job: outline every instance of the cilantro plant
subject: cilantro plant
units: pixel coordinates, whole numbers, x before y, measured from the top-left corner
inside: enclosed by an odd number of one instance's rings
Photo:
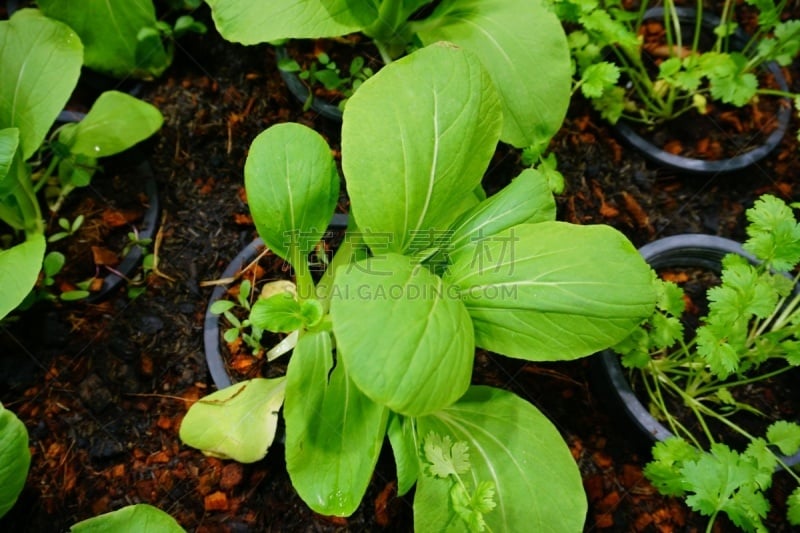
[[[487,199],[479,185],[498,143],[504,117],[499,96],[478,57],[451,44],[442,42],[419,50],[381,69],[354,94],[343,113],[342,166],[350,199],[350,226],[321,279],[312,278],[307,260],[330,223],[339,195],[340,178],[330,148],[318,133],[298,124],[274,125],[254,139],[244,168],[248,202],[259,234],[271,251],[293,265],[295,286],[254,302],[248,319],[258,327],[291,334],[295,339],[285,378],[245,380],[194,403],[183,420],[180,434],[185,443],[221,457],[251,462],[262,458],[273,440],[278,410],[283,403],[286,463],[294,487],[307,504],[319,514],[345,516],[355,512],[367,488],[387,435],[398,466],[398,491],[403,495],[416,484],[415,525],[419,531],[464,530],[522,531],[536,523],[540,530],[580,531],[587,505],[577,467],[558,431],[537,408],[508,391],[470,384],[476,347],[527,360],[566,360],[581,357],[620,341],[652,311],[655,301],[652,272],[624,235],[607,226],[580,226],[555,221],[555,201],[543,176],[527,168],[504,190]]]
[[[764,436],[755,435],[737,421],[736,414],[744,412],[764,416],[737,392],[790,371],[796,371],[800,363],[800,292],[796,288],[800,274],[794,274],[800,261],[800,227],[791,208],[776,197],[764,194],[746,214],[748,239],[743,247],[759,261],[754,265],[738,254],[728,254],[722,262],[721,285],[708,289],[709,311],[691,339],[685,339],[681,317],[685,306],[682,290],[671,282],[662,282],[657,310],[644,324],[613,349],[622,354],[622,364],[632,369],[632,383],[646,395],[650,411],[678,437],[654,447],[654,460],[644,472],[664,494],[688,494],[687,503],[694,509],[713,518],[724,511],[735,524],[749,531],[761,531],[768,506],[762,492],[770,486],[772,473],[779,464],[800,484],[800,477],[786,466],[775,450],[789,456],[800,451],[800,425],[795,421],[778,421],[769,426]],[[744,437],[749,444],[743,452],[733,451],[720,442],[711,422]],[[799,487],[789,498],[789,522],[800,526],[800,491]],[[691,420],[679,417],[674,405],[690,411]]]
[[[757,30],[742,42],[744,35],[734,17],[735,1],[724,1],[718,24],[709,32],[702,27],[703,2],[696,2],[694,26],[687,35],[681,29],[682,24],[674,0],[663,1],[664,45],[654,49],[645,50],[640,34],[647,9],[656,2],[642,2],[636,11],[625,10],[622,0],[548,0],[560,19],[574,27],[568,38],[577,78],[574,88],[588,98],[603,117],[613,124],[621,118],[650,126],[673,119],[693,109],[705,115],[710,100],[741,107],[762,96],[794,97],[796,106],[800,110],[800,98],[788,92],[760,86],[757,74],[766,64],[773,61],[782,66],[788,66],[800,52],[800,20],[781,20],[781,14],[788,0],[745,0],[759,11]],[[700,48],[701,34],[710,33],[714,40],[711,46]]]
[[[211,8],[215,25],[224,38],[244,45],[293,39],[326,38],[361,32],[373,41],[386,65],[418,47],[441,41],[452,42],[478,55],[500,94],[504,117],[501,139],[517,148],[546,144],[559,128],[565,116],[570,96],[569,53],[563,29],[555,16],[546,10],[543,0],[358,0],[274,0],[270,2],[254,2],[250,0],[206,0]]]
[[[123,93],[109,90],[101,95],[81,122],[64,125],[48,136],[58,115],[68,100],[77,82],[83,60],[83,46],[77,35],[66,25],[46,17],[38,10],[24,9],[15,13],[9,20],[0,22],[0,65],[6,82],[0,85],[0,220],[14,236],[11,247],[0,251],[0,278],[16,282],[0,284],[0,319],[6,315],[23,301],[36,283],[46,251],[45,226],[41,210],[44,203],[55,212],[71,191],[88,185],[99,167],[98,159],[124,151],[158,131],[163,118],[156,107]],[[74,223],[62,229],[68,232],[75,229]]]

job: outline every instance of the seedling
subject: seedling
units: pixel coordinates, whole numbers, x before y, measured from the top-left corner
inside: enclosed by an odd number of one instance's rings
[[[278,62],[278,68],[286,72],[298,73],[299,78],[307,82],[310,86],[319,85],[330,91],[336,91],[344,97],[338,104],[343,111],[346,101],[363,82],[374,74],[373,70],[365,65],[365,60],[361,55],[353,58],[345,74],[326,53],[321,53],[316,56],[316,61],[307,69],[303,70],[296,60],[287,58]],[[313,91],[309,91],[309,95],[304,104],[304,111],[310,109],[314,98]]]

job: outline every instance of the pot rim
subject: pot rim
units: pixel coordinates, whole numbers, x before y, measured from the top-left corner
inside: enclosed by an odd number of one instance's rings
[[[702,234],[680,234],[659,239],[638,249],[641,255],[653,269],[667,268],[678,266],[695,266],[720,271],[722,258],[729,253],[735,253],[746,258],[753,263],[757,262],[753,255],[745,251],[739,242],[722,237]],[[611,383],[613,392],[621,401],[624,412],[637,428],[653,442],[662,441],[675,435],[652,416],[630,387],[625,370],[620,363],[620,356],[609,349],[597,355],[603,377]],[[781,460],[789,466],[800,464],[800,451],[792,456],[780,456]]]
[[[672,154],[659,148],[637,133],[634,128],[622,119],[613,125],[614,130],[630,145],[641,152],[652,161],[671,168],[695,174],[707,174],[728,173],[745,168],[764,158],[778,146],[788,130],[792,112],[792,106],[780,105],[777,112],[777,126],[760,145],[748,151],[729,158],[717,160],[704,160]],[[778,64],[771,61],[764,66],[774,77],[781,90],[789,92],[788,84]],[[694,20],[696,13],[695,8],[675,7],[679,20]],[[703,13],[703,28],[712,29],[720,23],[719,17],[710,13]],[[644,15],[645,20],[662,16],[664,7],[655,7],[647,10]],[[733,42],[740,45],[747,41],[747,36],[740,30],[734,33]],[[784,102],[789,102],[789,98],[781,98]]]
[[[288,72],[278,68],[281,77],[294,97],[302,103],[306,102],[309,97],[310,89],[299,77],[295,72]],[[311,109],[317,112],[324,117],[338,122],[342,122],[343,114],[339,107],[321,99],[312,96],[311,101]],[[285,46],[274,46],[277,61],[289,58],[288,52]]]

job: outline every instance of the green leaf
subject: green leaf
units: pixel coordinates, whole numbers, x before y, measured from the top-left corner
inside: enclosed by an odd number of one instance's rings
[[[453,258],[444,280],[458,289],[474,323],[476,344],[491,351],[528,360],[565,360],[585,356],[615,344],[626,337],[638,324],[652,313],[656,299],[651,270],[632,245],[622,234],[607,226],[581,226],[558,222],[544,222],[536,224],[521,224],[494,235],[485,235]]]
[[[796,453],[800,450],[800,425],[789,421],[778,421],[769,426],[767,433],[767,438],[770,443],[778,447],[783,455],[792,455]]]
[[[268,379],[258,378],[238,383],[213,393],[198,401],[190,407],[181,424],[179,435],[184,443],[214,457],[229,458],[244,463],[251,463],[262,459],[266,454],[275,436],[279,410],[283,402],[286,386],[286,377]]]
[[[473,196],[465,193],[478,187],[495,149],[502,121],[498,98],[488,76],[474,56],[451,45],[442,43],[424,48],[387,66],[365,82],[348,102],[344,113],[342,133],[342,163],[351,200],[351,210],[366,242],[375,253],[382,251],[405,252],[419,232],[446,230],[455,219],[476,203]]]
[[[466,473],[470,468],[468,445],[463,441],[453,442],[450,436],[430,432],[423,440],[423,455],[428,467],[428,473],[434,477],[443,478]]]
[[[758,88],[758,81],[756,75],[746,70],[747,58],[739,53],[724,54],[716,60],[713,67],[706,73],[710,83],[710,89],[712,98],[740,107],[745,105],[755,95]]]
[[[67,102],[77,82],[80,73],[83,47],[76,33],[62,23],[46,18],[38,10],[22,9],[14,14],[9,20],[0,22],[0,63],[4,82],[0,84],[0,128],[19,127],[23,158],[27,160],[37,151],[57,116]]]
[[[115,511],[103,514],[77,523],[70,528],[70,533],[137,533],[141,532],[154,533],[182,533],[186,531],[167,513],[147,504],[136,504],[124,507]]]
[[[251,146],[244,168],[246,192],[252,215],[259,234],[271,250],[284,259],[293,263],[304,259],[321,238],[326,230],[333,213],[339,194],[339,178],[329,146],[319,134],[305,126],[293,123],[274,125],[257,136]],[[306,299],[312,295],[301,295]]]
[[[787,517],[790,524],[795,525],[800,525],[800,487],[797,487],[791,494],[787,500]]]
[[[333,359],[330,335],[326,331],[301,335],[291,358],[287,372],[287,392],[284,413],[286,420],[286,464],[293,486],[311,509],[324,515],[347,516],[353,513],[361,502],[372,475],[383,441],[389,411],[369,400],[353,383],[340,358],[332,371]]]
[[[549,140],[561,126],[569,104],[571,79],[569,52],[562,24],[543,2],[524,0],[443,0],[429,18],[431,22],[418,32],[423,44],[429,45],[438,41],[450,41],[476,54],[487,71],[500,95],[503,108],[502,140],[519,148]]]
[[[0,251],[0,279],[4,280],[0,285],[0,320],[19,305],[33,288],[37,280],[43,261],[46,244],[44,235],[38,234],[30,237],[24,242],[5,250]]]
[[[766,514],[768,503],[752,480],[758,475],[758,467],[752,462],[747,460],[721,443],[716,443],[711,446],[710,452],[704,453],[695,461],[686,462],[681,469],[689,494],[686,499],[687,504],[693,509],[707,516],[712,516],[721,511],[725,512],[737,526],[750,530],[764,528],[760,521]]]
[[[267,298],[260,298],[253,306],[249,316],[251,323],[260,328],[271,331],[288,333],[302,328],[315,325],[322,318],[323,310],[320,304],[315,300],[306,300],[302,302],[297,301],[291,293],[283,292]]]
[[[454,253],[461,248],[470,244],[486,235],[493,235],[521,223],[533,223],[555,220],[556,214],[555,200],[549,188],[547,181],[541,173],[532,169],[526,169],[509,184],[496,194],[483,201],[462,216],[452,228],[448,253]]]
[[[469,384],[475,348],[469,316],[464,306],[446,283],[410,258],[393,254],[366,259],[338,270],[331,294],[331,313],[338,354],[356,385],[375,402],[384,405],[401,414],[415,416],[428,413],[451,404],[465,392]]]
[[[13,161],[19,145],[19,139],[20,133],[18,127],[0,129],[0,196],[9,190],[15,183],[13,174],[10,179],[6,180],[9,175]]]
[[[348,0],[338,0],[334,3],[323,0],[291,0],[264,2],[254,2],[250,0],[206,0],[212,11],[212,15],[216,28],[226,40],[243,44],[255,44],[291,38],[314,38],[338,36],[359,31],[364,25],[349,11]]]
[[[581,90],[584,96],[588,98],[600,98],[606,89],[615,85],[619,79],[620,73],[619,67],[609,62],[602,62],[591,65],[584,70],[581,76]]]
[[[70,148],[71,153],[89,157],[95,159],[120,153],[151,136],[161,128],[163,118],[159,110],[152,105],[127,94],[117,91],[105,91],[94,103],[84,119],[79,122],[65,125],[60,132],[59,140]]]
[[[698,459],[702,452],[680,437],[672,437],[654,444],[652,451],[653,460],[646,465],[643,472],[647,479],[652,482],[661,494],[672,496],[680,496],[684,495],[686,488],[681,470],[684,463]]]
[[[784,272],[791,270],[800,260],[800,227],[795,218],[793,211],[786,203],[774,196],[765,194],[759,197],[752,208],[745,211],[748,222],[746,229],[748,238],[743,246],[745,250],[751,253],[777,270]]]
[[[47,17],[62,21],[74,29],[84,44],[84,64],[90,68],[121,79],[130,76],[148,79],[161,74],[171,62],[171,56],[162,46],[152,47],[146,57],[137,57],[138,35],[141,29],[155,26],[157,22],[153,0],[82,0],[80,10],[70,3],[59,0],[38,0],[37,4]]]
[[[400,497],[408,492],[416,482],[419,475],[419,463],[417,451],[418,448],[410,419],[394,413],[390,413],[387,433],[391,446],[397,469],[397,477],[398,481],[397,492]]]
[[[552,423],[535,407],[509,392],[482,386],[473,386],[458,402],[447,408],[417,420],[418,434],[425,435],[432,433],[449,436],[453,442],[466,442],[470,451],[470,471],[462,475],[476,490],[476,496],[486,495],[484,487],[495,486],[494,507],[482,517],[493,532],[537,531],[568,532],[580,531],[584,523],[587,505],[579,471],[566,444]],[[423,474],[418,481],[414,502],[415,531],[463,531],[467,529],[450,503],[451,481]]]
[[[13,506],[24,487],[30,464],[31,456],[28,446],[28,434],[24,425],[13,412],[6,410],[0,403],[0,517],[6,514]]]

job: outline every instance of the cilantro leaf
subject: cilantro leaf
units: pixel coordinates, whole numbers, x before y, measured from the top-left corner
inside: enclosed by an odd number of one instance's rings
[[[792,209],[781,200],[771,195],[762,195],[755,203],[753,207],[746,211],[748,239],[743,248],[779,271],[790,271],[800,260],[800,225],[796,221]]]
[[[704,59],[700,64],[702,69],[710,83],[710,91],[712,97],[723,102],[732,104],[740,107],[746,104],[756,93],[758,86],[758,81],[755,75],[747,70],[748,60],[742,53],[709,53],[703,54]]]
[[[654,444],[652,451],[653,460],[646,465],[643,472],[645,476],[662,494],[674,496],[682,496],[685,492],[685,486],[681,472],[681,468],[685,462],[698,459],[702,452],[680,437],[672,437]]]
[[[431,432],[426,437],[423,443],[423,452],[429,468],[430,473],[435,477],[446,478],[451,475],[456,476],[469,470],[470,466],[469,461],[468,446],[466,442],[459,441],[454,444],[448,435],[441,435]]]
[[[608,62],[601,62],[590,65],[583,71],[581,79],[581,92],[588,98],[597,98],[601,97],[604,91],[615,85],[618,80],[620,75],[620,71],[618,67]]]
[[[787,503],[788,510],[787,511],[787,516],[790,524],[795,525],[800,525],[800,487],[797,487],[788,498]]]
[[[739,363],[739,356],[736,349],[730,344],[726,335],[729,331],[723,327],[715,327],[711,324],[698,328],[696,336],[698,353],[708,365],[711,372],[723,380],[738,370]]]
[[[769,426],[767,430],[767,438],[770,443],[776,446],[785,455],[791,455],[800,450],[800,424],[787,421],[777,421]]]
[[[686,462],[681,469],[689,494],[686,499],[687,504],[693,509],[707,516],[712,516],[721,511],[725,512],[737,526],[750,530],[764,530],[761,520],[766,514],[768,506],[766,500],[752,480],[758,473],[758,467],[754,461],[744,458],[723,444],[716,443],[711,446],[710,452],[703,454],[698,460]]]

